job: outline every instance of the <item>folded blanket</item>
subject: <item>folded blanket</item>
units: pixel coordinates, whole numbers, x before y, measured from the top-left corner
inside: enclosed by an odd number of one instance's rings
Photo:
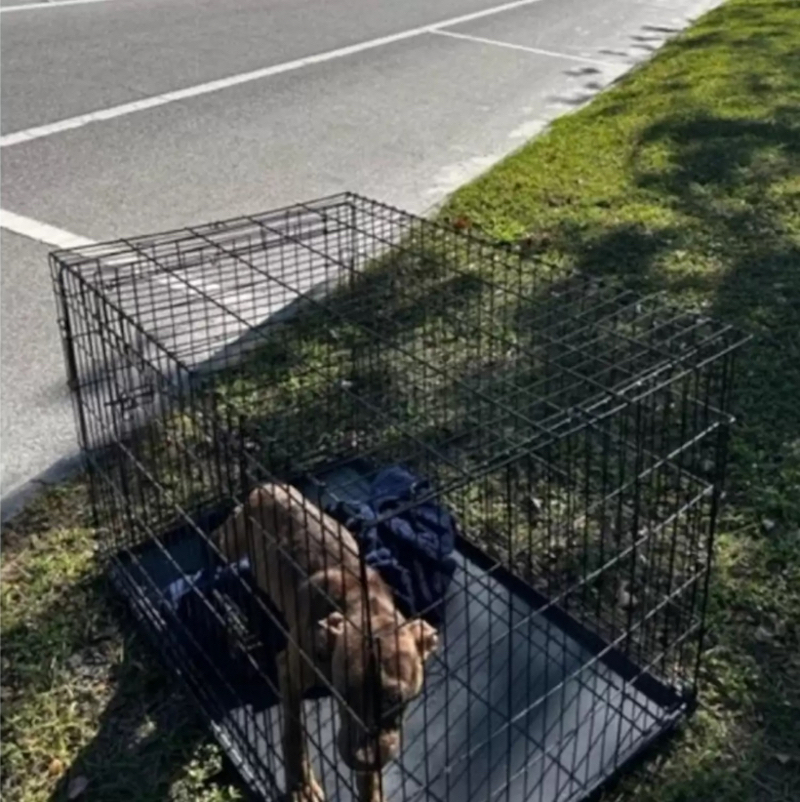
[[[416,476],[400,466],[393,466],[380,471],[372,481],[366,501],[341,501],[326,507],[326,511],[349,529],[356,537],[367,564],[376,569],[393,590],[396,601],[402,612],[408,616],[422,615],[435,625],[440,619],[443,601],[456,566],[453,556],[458,529],[453,515],[432,498],[402,510],[404,506],[421,498],[431,490],[429,482]],[[388,518],[379,522],[379,518],[388,514]]]

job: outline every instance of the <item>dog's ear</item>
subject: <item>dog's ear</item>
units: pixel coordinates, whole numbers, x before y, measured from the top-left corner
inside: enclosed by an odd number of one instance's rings
[[[272,518],[275,514],[275,508],[283,506],[285,493],[281,487],[273,483],[266,483],[258,486],[251,490],[244,505],[255,521],[272,523]]]
[[[421,658],[425,662],[438,647],[439,638],[436,629],[422,619],[417,619],[409,623]]]
[[[345,617],[341,612],[335,611],[317,622],[315,637],[315,644],[318,656],[327,659],[331,658],[337,639],[343,635],[345,627]]]

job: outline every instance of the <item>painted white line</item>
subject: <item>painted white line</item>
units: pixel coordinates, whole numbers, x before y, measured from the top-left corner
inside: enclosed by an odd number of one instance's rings
[[[527,52],[534,54],[581,62],[591,64],[597,66],[616,66],[611,62],[537,48],[526,46],[470,35],[439,29],[435,29],[430,32],[435,34],[478,43],[497,46]]]
[[[55,249],[87,249],[86,255],[97,257],[103,255],[101,250],[97,250],[98,242],[28,217],[11,212],[0,208],[0,228],[44,244]],[[179,295],[190,295],[197,294],[203,297],[219,289],[219,285],[204,282],[200,279],[185,278],[180,280],[171,276],[155,273],[148,276],[149,280],[170,288]],[[123,263],[130,263],[130,253],[121,254]],[[104,261],[107,268],[115,265],[114,257]]]
[[[109,2],[109,0],[54,0],[54,2],[38,2],[25,5],[5,6],[0,7],[0,13],[5,13],[57,8],[67,6],[98,3],[105,2]]]
[[[149,109],[219,91],[228,88],[356,54],[423,35],[445,27],[464,23],[534,4],[543,0],[516,0],[497,6],[386,36],[260,69],[154,96],[12,133],[0,137],[0,147],[6,147],[50,136],[97,122],[113,119]]]
[[[4,229],[55,248],[77,248],[90,247],[98,243],[86,238],[24,216],[5,210],[0,208],[0,228]]]

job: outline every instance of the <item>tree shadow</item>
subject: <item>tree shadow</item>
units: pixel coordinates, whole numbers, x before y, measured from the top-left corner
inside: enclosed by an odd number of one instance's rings
[[[665,119],[647,128],[639,140],[639,148],[643,149],[655,143],[667,143],[673,152],[671,169],[639,172],[637,180],[640,186],[667,195],[677,196],[687,211],[707,220],[712,212],[707,196],[701,199],[699,206],[694,204],[698,184],[712,189],[715,194],[743,188],[743,177],[747,175],[747,188],[752,194],[751,208],[742,213],[751,215],[760,212],[765,198],[754,196],[760,190],[762,196],[780,167],[765,165],[760,170],[757,162],[772,150],[780,160],[793,160],[800,152],[800,138],[797,127],[797,111],[793,109],[777,109],[771,120],[730,119],[703,113],[686,120]],[[731,219],[728,228],[740,238],[742,233],[736,219]],[[762,76],[752,76],[753,83],[763,81]],[[719,221],[716,226],[724,229],[726,221]]]
[[[22,776],[41,775],[37,785],[44,791],[49,784],[52,802],[78,798],[98,799],[103,801],[190,799],[210,783],[231,781],[220,762],[201,767],[192,774],[191,761],[208,740],[207,730],[183,692],[151,656],[151,648],[136,631],[129,615],[99,577],[64,586],[63,595],[36,615],[3,631],[4,665],[3,734],[11,756],[4,768],[4,788],[12,797]],[[70,751],[81,741],[85,743],[66,766],[56,757],[63,750]]]
[[[789,720],[800,713],[800,690],[786,659],[797,664],[800,646],[798,629],[784,626],[798,610],[788,587],[778,578],[774,595],[763,590],[773,585],[767,565],[785,573],[795,560],[788,545],[800,522],[800,350],[800,246],[797,239],[797,195],[790,182],[800,173],[800,109],[777,99],[761,119],[748,114],[716,113],[710,109],[676,108],[640,133],[630,166],[636,188],[677,215],[682,225],[648,226],[632,223],[601,223],[581,228],[570,222],[560,224],[554,237],[555,248],[588,273],[619,275],[639,290],[662,290],[702,304],[709,314],[755,334],[739,364],[733,410],[738,419],[732,441],[725,528],[745,531],[734,541],[746,569],[718,577],[712,609],[714,646],[732,657],[727,669],[748,675],[749,694],[741,698],[741,675],[726,675],[710,694],[722,708],[736,709],[741,721],[732,737],[746,766],[732,775],[750,799],[791,799],[797,794],[797,764],[785,756],[796,754],[799,742]],[[707,765],[675,785],[688,798],[717,798],[720,782],[730,785],[720,769]],[[746,81],[748,91],[766,92],[777,73],[785,84],[800,81],[800,58],[789,52],[774,65],[774,74],[751,74]],[[774,45],[771,30],[729,40],[759,50]],[[721,41],[723,33],[710,33],[679,45],[690,49]],[[761,14],[738,5],[727,14],[758,20]],[[692,254],[703,266],[702,270],[686,268],[686,254]],[[657,166],[646,156],[656,147],[662,155]],[[603,114],[616,114],[614,106],[604,109]],[[715,682],[713,669],[706,678]]]
[[[88,798],[103,800],[172,800],[186,792],[177,786],[184,777],[197,748],[208,740],[208,732],[188,697],[152,659],[152,646],[131,634],[123,662],[114,668],[113,678],[116,688],[99,718],[96,735],[79,752],[50,796],[52,802],[62,802],[73,797],[72,787],[77,778],[86,778]],[[204,767],[200,770],[204,776],[196,781],[190,781],[195,793],[218,779],[217,773]],[[132,634],[134,623],[127,616],[121,616],[124,630]],[[76,665],[75,670],[79,673],[92,658],[82,653],[85,663]],[[130,651],[138,651],[141,657],[132,657]],[[217,770],[222,777],[222,763]]]
[[[800,646],[795,620],[800,613],[788,577],[797,571],[797,534],[800,523],[800,340],[800,246],[797,241],[797,177],[800,173],[800,107],[791,102],[800,83],[800,57],[787,38],[797,36],[790,19],[769,21],[763,9],[736,2],[720,9],[711,21],[670,45],[670,56],[659,63],[658,102],[649,105],[657,119],[637,132],[632,148],[625,151],[626,195],[572,212],[541,226],[529,219],[531,251],[557,255],[587,274],[618,277],[639,292],[662,291],[756,336],[739,358],[732,401],[737,419],[733,434],[722,534],[726,559],[712,585],[710,656],[704,673],[710,710],[703,711],[698,728],[727,728],[727,741],[699,758],[681,778],[670,773],[670,759],[646,781],[667,784],[670,799],[793,799],[798,796],[797,729],[789,722],[800,714],[800,689],[797,682]],[[622,116],[621,127],[654,82],[631,81],[583,114],[584,126]],[[709,47],[732,49],[717,61],[699,55]],[[743,760],[741,767],[724,758],[730,748]],[[797,10],[791,3],[769,3],[770,9]],[[743,67],[731,72],[729,58]]]

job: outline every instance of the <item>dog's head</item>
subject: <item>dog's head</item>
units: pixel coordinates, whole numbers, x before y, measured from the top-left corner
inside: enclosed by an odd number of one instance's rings
[[[365,636],[364,629],[352,625],[340,612],[334,612],[319,622],[321,646],[330,661],[332,682],[339,695],[340,728],[336,739],[342,760],[352,769],[366,772],[380,769],[400,751],[403,718],[408,704],[422,691],[425,663],[438,646],[438,636],[434,628],[421,619],[407,621],[390,616],[388,620],[372,619],[372,637]]]

